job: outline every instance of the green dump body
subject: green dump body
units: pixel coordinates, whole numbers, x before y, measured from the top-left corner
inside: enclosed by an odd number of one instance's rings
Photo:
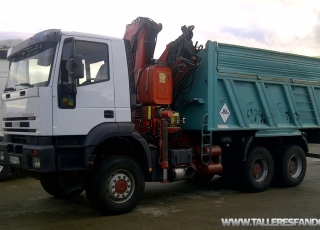
[[[186,130],[201,130],[203,126],[205,130],[212,131],[241,130],[257,130],[266,133],[275,131],[288,133],[292,130],[298,130],[314,128],[319,128],[320,122],[320,59],[316,58],[279,52],[208,41],[204,49],[197,54],[203,58],[197,70],[193,83],[193,87],[189,93],[181,95],[179,100],[184,102],[178,109],[182,117],[186,118],[186,122],[182,127]]]

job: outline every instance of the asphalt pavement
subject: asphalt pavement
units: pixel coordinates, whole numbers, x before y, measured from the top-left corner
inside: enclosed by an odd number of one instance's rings
[[[253,218],[265,220],[275,218],[284,218],[288,219],[297,218],[312,218],[320,220],[320,201],[319,197],[320,191],[320,159],[307,157],[308,166],[305,179],[299,186],[292,188],[271,187],[266,191],[259,193],[245,193],[226,185],[220,177],[215,177],[208,185],[198,185],[184,181],[167,184],[155,183],[147,183],[144,195],[140,203],[131,213],[115,216],[102,216],[91,208],[85,197],[85,192],[72,201],[63,200],[52,197],[43,190],[39,182],[33,178],[12,178],[0,183],[0,230],[27,229],[56,229],[60,230],[69,229],[140,229],[181,229],[185,230],[192,229],[245,229],[249,227],[223,227],[221,218]],[[258,229],[280,229],[283,227],[251,227]],[[310,229],[302,226],[298,229]],[[287,227],[283,229],[292,229]]]

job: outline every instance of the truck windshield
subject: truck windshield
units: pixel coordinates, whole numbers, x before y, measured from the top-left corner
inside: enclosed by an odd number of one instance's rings
[[[8,77],[5,91],[9,91],[37,86],[46,86],[48,85],[51,68],[53,60],[56,43],[48,42],[34,45],[27,48],[18,53],[10,59],[10,68],[9,77]]]

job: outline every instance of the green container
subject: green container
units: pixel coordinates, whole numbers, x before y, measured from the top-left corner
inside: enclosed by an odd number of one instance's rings
[[[197,54],[202,57],[201,64],[197,70],[192,89],[188,94],[181,95],[178,101],[184,101],[178,110],[182,117],[186,118],[186,123],[182,128],[186,130],[201,130],[204,124],[208,124],[204,129],[210,131],[243,130],[266,130],[266,132],[278,130],[290,133],[290,130],[295,130],[307,128],[319,128],[320,88],[320,59],[304,56],[259,49],[207,41],[205,48]]]

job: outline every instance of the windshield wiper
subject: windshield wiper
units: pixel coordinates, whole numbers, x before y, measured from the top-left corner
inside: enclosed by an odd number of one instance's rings
[[[15,91],[17,89],[10,87],[9,88],[5,88],[4,91]]]
[[[22,83],[15,86],[27,86],[31,88],[32,87],[34,86],[29,83]]]

